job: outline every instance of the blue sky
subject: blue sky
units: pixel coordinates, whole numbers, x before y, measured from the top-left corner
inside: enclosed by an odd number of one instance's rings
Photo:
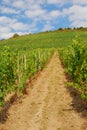
[[[62,28],[69,27],[79,27],[84,26],[82,27],[87,27],[87,0],[0,0],[0,39],[7,38],[11,37],[14,33],[17,33],[21,35],[25,34],[34,33],[50,30],[54,30],[59,28],[62,27]]]

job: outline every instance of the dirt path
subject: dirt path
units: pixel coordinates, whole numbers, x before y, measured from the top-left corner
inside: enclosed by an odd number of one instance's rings
[[[85,110],[83,110],[85,114],[84,115],[86,116],[82,116],[82,111],[78,112],[73,108],[76,106],[72,105],[73,103],[73,98],[70,94],[70,93],[66,87],[66,78],[64,74],[64,70],[61,65],[57,51],[52,58],[50,62],[47,66],[41,73],[40,75],[34,83],[32,87],[31,89],[30,87],[29,95],[25,96],[20,103],[12,105],[12,106],[9,110],[9,116],[6,122],[0,124],[0,130],[66,130],[87,130],[86,121],[86,117],[87,111]]]

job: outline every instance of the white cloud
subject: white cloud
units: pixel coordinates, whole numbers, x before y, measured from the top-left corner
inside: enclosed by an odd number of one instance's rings
[[[87,0],[72,0],[73,5],[74,4],[81,5],[87,5]]]
[[[61,14],[61,12],[57,10],[54,10],[49,13],[50,15],[50,17],[54,18],[58,18]]]
[[[34,10],[29,10],[25,11],[25,15],[29,18],[33,18],[38,17],[45,14],[46,11],[42,9],[38,9]]]
[[[72,22],[71,25],[73,27],[87,27],[87,21],[82,21],[76,20]]]
[[[39,4],[45,4],[46,2],[46,0],[37,0],[36,2]]]
[[[54,4],[59,6],[63,6],[63,5],[71,3],[71,4],[76,5],[76,4],[79,5],[87,5],[87,0],[47,0],[47,3],[50,4]]]
[[[7,39],[13,36],[14,33],[9,33],[11,32],[7,33],[1,33],[0,31],[0,39]]]
[[[48,5],[49,4],[53,4],[57,6],[63,6],[65,4],[70,3],[70,0],[47,0]]]
[[[25,11],[25,16],[33,20],[34,20],[38,21],[36,22],[44,20],[45,21],[53,21],[60,16],[61,12],[58,10],[47,11],[46,9],[41,8],[41,6],[40,5],[36,6],[38,5],[34,6],[30,8],[28,8],[30,9]]]
[[[11,36],[13,35],[11,34],[14,34],[16,32],[22,32],[20,33],[30,32],[34,27],[35,29],[35,24],[30,25],[22,23],[23,22],[20,22],[16,19],[12,19],[8,17],[4,16],[0,17],[0,39],[3,38],[7,38]]]
[[[3,2],[1,3],[6,4],[10,4],[8,5],[13,6],[17,8],[22,8],[20,9],[28,8],[31,4],[32,6],[38,4],[44,5],[42,4],[53,4],[57,5],[55,4],[60,5],[64,5],[68,3],[74,4],[75,6],[75,4],[80,5],[87,5],[87,0],[16,0],[18,1],[12,0],[2,0]]]
[[[9,27],[1,26],[0,27],[0,33],[9,33],[11,31]]]
[[[87,15],[86,17],[87,11],[87,6],[85,6],[73,5],[74,6],[64,9],[63,8],[63,13],[62,11],[63,15],[71,15],[71,18],[73,16],[77,16],[75,18],[79,19],[77,18],[84,19],[84,18],[87,19]]]
[[[27,9],[25,11],[25,16],[29,17],[27,18],[32,18],[39,17],[45,14],[46,12],[46,10],[41,7],[41,6],[37,4],[32,6],[31,6]]]
[[[2,3],[6,4],[10,3],[10,0],[2,0]]]
[[[23,30],[24,31],[28,29],[28,24],[26,24],[16,21],[18,22],[16,22],[13,24],[9,25],[10,28],[16,31],[20,30],[21,32]]]
[[[4,37],[6,38],[13,34],[14,32],[18,32],[21,34],[28,32],[32,33],[33,32],[40,31],[39,28],[43,30],[42,31],[54,29],[55,26],[59,25],[60,17],[62,20],[63,16],[65,20],[66,17],[66,21],[69,21],[71,26],[87,26],[87,14],[86,16],[87,10],[87,0],[50,0],[1,0],[0,5],[0,14],[5,16],[0,16],[0,37]],[[64,5],[68,5],[65,9]],[[51,8],[53,4],[53,8],[51,10],[50,6]],[[62,8],[61,9],[61,10],[58,9]],[[28,23],[29,20],[29,25]],[[54,8],[55,7],[57,8]]]
[[[28,24],[23,24],[25,23],[20,22],[16,19],[12,19],[8,17],[4,16],[3,16],[1,17],[0,18],[0,25],[3,27],[7,27],[5,28],[9,27],[10,29],[19,30],[27,30],[28,28]]]
[[[47,0],[47,3],[50,4],[55,4],[60,2],[57,0]]]
[[[19,1],[14,1],[12,4],[13,7],[17,8],[21,8],[22,10],[26,8],[27,4],[26,2],[22,0],[17,0]]]
[[[48,12],[44,13],[44,15],[41,15],[39,18],[40,21],[44,21],[46,23],[47,22],[51,23],[51,25],[57,21],[61,14],[61,12],[57,10],[55,10]]]
[[[45,24],[47,25],[44,25],[43,29],[40,31],[44,31],[42,32],[47,31],[54,29],[54,28],[55,27],[50,24]]]
[[[0,6],[0,13],[3,14],[19,14],[21,12],[17,10],[16,9],[10,8],[4,6]]]
[[[2,26],[7,25],[12,23],[13,24],[18,20],[16,19],[12,19],[8,17],[4,16],[1,16],[0,19],[0,25],[4,25]]]
[[[86,26],[87,28],[87,6],[73,5],[73,6],[67,9],[64,9],[62,14],[65,16],[68,16],[69,21],[71,22],[71,26]]]
[[[12,5],[10,6],[12,6],[19,9],[24,10],[30,9],[36,7],[34,6],[39,6],[45,4],[46,4],[46,0],[16,0],[18,1],[13,1]]]

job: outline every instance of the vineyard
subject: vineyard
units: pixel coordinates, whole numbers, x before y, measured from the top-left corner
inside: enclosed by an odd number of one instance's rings
[[[42,70],[47,61],[52,57],[54,50],[55,49],[36,49],[28,50],[25,52],[22,51],[18,52],[17,50],[13,52],[8,46],[5,46],[1,52],[0,53],[0,106],[2,106],[4,104],[5,98],[8,94],[14,91],[17,94],[22,91],[23,91],[23,90],[26,86],[26,82],[27,78],[31,79],[35,74],[36,73],[41,70]]]
[[[67,68],[68,73],[71,75],[73,82],[68,82],[68,85],[71,86],[75,86],[80,91],[82,99],[83,98],[87,98],[87,55],[86,32],[77,32],[79,31],[73,32],[59,32],[55,31],[53,32],[48,32],[37,34],[22,36],[16,38],[12,38],[7,40],[0,41],[0,88],[0,105],[1,107],[4,103],[6,95],[8,95],[8,93],[14,92],[18,94],[18,93],[24,89],[27,77],[28,78],[30,78],[35,75],[38,71],[42,70],[47,61],[52,57],[54,51],[55,50],[50,48],[54,47],[55,48],[61,48],[59,52],[62,60]],[[80,34],[81,38],[81,40],[80,41],[77,37],[75,40],[74,39],[72,45],[71,43],[72,39],[78,34]],[[84,40],[84,44],[82,44],[83,42]],[[51,49],[47,49],[48,48],[49,48]],[[23,43],[24,41],[24,45]]]
[[[71,75],[73,82],[68,82],[68,85],[71,86],[75,86],[80,91],[82,99],[83,98],[87,98],[87,55],[86,32],[59,32],[55,31],[53,32],[48,32],[37,34],[22,36],[16,38],[12,38],[7,40],[0,41],[0,88],[0,105],[1,107],[4,103],[6,95],[14,91],[17,94],[25,88],[26,80],[28,78],[30,78],[35,75],[38,71],[42,70],[47,61],[52,57],[54,51],[55,50],[50,48],[54,47],[55,48],[61,48],[59,50],[61,58],[67,68],[68,73]],[[77,37],[75,40],[74,39],[72,45],[71,43],[72,39],[78,34],[80,34],[81,38],[81,40],[80,41]],[[84,44],[81,43],[84,41]],[[48,48],[49,48],[51,49],[47,49]],[[24,45],[23,43],[24,41]]]
[[[67,68],[66,71],[67,72],[71,75],[72,81],[73,82],[68,82],[67,85],[70,86],[71,86],[77,89],[79,92],[81,96],[81,98],[86,99],[87,99],[87,44],[84,44],[77,35],[76,37],[73,41],[72,44],[65,49],[60,49],[60,51],[61,59],[62,59],[65,66]]]
[[[3,48],[3,47],[8,45],[12,50],[16,50],[16,48],[21,51],[21,50],[26,51],[28,49],[30,49],[35,48],[33,49],[40,48],[52,48],[52,47],[54,48],[65,47],[71,44],[72,41],[76,35],[80,35],[81,39],[84,43],[87,43],[87,31],[68,31],[70,32],[63,31],[65,32],[58,31],[55,31],[51,32],[45,32],[37,34],[30,34],[22,36],[20,36],[16,38],[12,38],[5,40],[0,41],[0,49]]]
[[[68,130],[87,130],[87,31],[54,31],[52,32],[45,32],[37,34],[31,34],[8,39],[0,41],[0,130],[47,130],[65,130],[65,128]]]

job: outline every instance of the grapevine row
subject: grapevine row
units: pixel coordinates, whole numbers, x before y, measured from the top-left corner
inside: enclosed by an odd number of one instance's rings
[[[30,78],[35,75],[34,74],[43,69],[44,66],[48,60],[49,59],[50,59],[54,51],[52,50],[54,49],[37,49],[27,50],[26,52],[22,52],[14,51],[16,52],[11,51],[11,49],[10,48],[6,46],[0,53],[0,106],[2,106],[4,104],[5,98],[8,94],[14,91],[14,92],[18,94],[18,92],[22,91],[24,89],[27,77],[28,78]]]
[[[87,44],[82,43],[79,37],[77,35],[76,37],[73,41],[72,45],[71,45],[67,47],[68,48],[60,49],[60,53],[61,59],[62,59],[64,64],[66,67],[69,74],[71,75],[73,82],[68,84],[68,85],[73,86],[77,89],[78,89],[80,93],[82,98],[87,99]]]

